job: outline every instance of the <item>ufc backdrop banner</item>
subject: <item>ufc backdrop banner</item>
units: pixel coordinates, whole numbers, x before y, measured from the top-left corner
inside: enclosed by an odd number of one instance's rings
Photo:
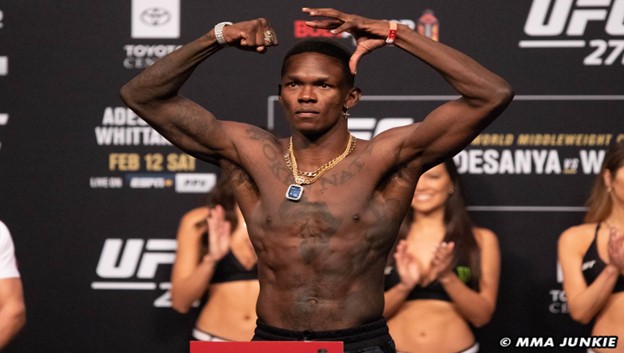
[[[276,30],[281,44],[263,55],[231,49],[222,50],[200,66],[181,92],[209,109],[221,119],[243,121],[271,129],[285,137],[289,131],[276,97],[282,56],[300,38],[330,36],[325,32],[305,27],[302,6],[329,6],[368,17],[395,20],[464,52],[510,81],[518,95],[501,117],[454,158],[467,189],[471,214],[479,225],[492,229],[499,237],[502,259],[501,282],[496,312],[490,324],[476,331],[483,352],[585,352],[550,345],[564,337],[590,336],[589,327],[570,320],[556,255],[558,235],[568,227],[582,222],[584,203],[609,143],[624,140],[624,0],[408,1],[379,2],[325,1],[321,2],[160,0],[64,1],[5,0],[0,6],[0,217],[13,235],[25,293],[29,322],[6,352],[186,352],[197,310],[183,316],[170,309],[169,277],[176,250],[175,235],[179,219],[187,210],[201,205],[220,172],[215,167],[192,158],[170,144],[121,103],[117,92],[124,83],[171,51],[209,31],[216,23],[266,17]],[[369,138],[388,128],[420,121],[428,112],[457,95],[436,72],[396,47],[385,47],[361,59],[356,84],[363,90],[363,100],[350,112],[349,129],[360,138]],[[353,38],[339,34],[335,40],[353,46]]]

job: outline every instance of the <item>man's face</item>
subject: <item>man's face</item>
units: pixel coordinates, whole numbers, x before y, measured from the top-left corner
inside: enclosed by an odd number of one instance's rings
[[[281,93],[280,97],[288,119],[292,127],[303,132],[323,132],[328,130],[342,119],[343,106],[349,106],[351,87],[348,86],[342,67],[337,59],[322,54],[310,52],[295,55],[286,60],[284,74],[281,81]]]

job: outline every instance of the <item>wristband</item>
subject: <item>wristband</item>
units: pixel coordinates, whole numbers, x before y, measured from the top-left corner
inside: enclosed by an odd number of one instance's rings
[[[224,46],[227,45],[227,42],[223,36],[223,27],[227,25],[231,25],[234,23],[230,22],[222,22],[215,25],[214,30],[214,34],[216,39],[219,44]]]
[[[389,22],[389,26],[390,26],[388,35],[385,41],[386,44],[389,45],[394,45],[394,42],[396,38],[397,32],[397,27],[398,27],[396,22],[391,21]]]

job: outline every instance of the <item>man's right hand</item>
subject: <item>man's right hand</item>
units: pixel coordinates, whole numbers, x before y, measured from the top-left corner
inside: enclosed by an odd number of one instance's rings
[[[325,17],[330,19],[315,19],[305,23],[310,27],[330,30],[334,34],[338,34],[342,32],[349,32],[356,40],[357,46],[350,60],[349,65],[352,74],[356,74],[358,61],[359,62],[361,57],[385,45],[385,39],[389,32],[389,21],[369,19],[353,14],[349,14],[330,8],[303,8],[302,11],[313,17]]]
[[[264,53],[268,47],[278,45],[278,39],[276,34],[267,19],[259,18],[258,19],[241,22],[226,26],[223,29],[223,37],[227,43],[226,45],[236,47],[243,50],[251,51],[255,51],[259,53]]]

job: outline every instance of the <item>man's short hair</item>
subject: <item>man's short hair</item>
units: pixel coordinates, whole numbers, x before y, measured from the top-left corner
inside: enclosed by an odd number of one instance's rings
[[[313,38],[300,41],[293,46],[286,54],[282,63],[281,76],[285,74],[287,60],[295,55],[305,53],[317,53],[338,59],[342,67],[345,79],[350,87],[354,86],[355,77],[351,72],[349,66],[349,61],[352,55],[352,52],[344,46],[334,40],[326,38]]]

